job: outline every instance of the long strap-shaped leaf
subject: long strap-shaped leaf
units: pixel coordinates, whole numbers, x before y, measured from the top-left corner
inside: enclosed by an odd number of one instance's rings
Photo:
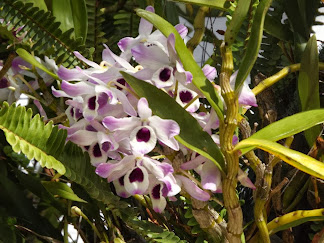
[[[269,125],[255,133],[249,138],[253,139],[262,139],[272,141],[277,141],[289,137],[293,135],[301,132],[316,125],[320,124],[324,122],[324,109],[319,109],[303,112],[298,113],[288,117],[284,118]],[[249,151],[255,147],[251,147],[249,148],[244,148],[240,151],[244,154]]]
[[[14,151],[18,153],[22,151],[30,160],[34,158],[44,167],[53,168],[61,174],[65,174],[65,167],[55,158],[51,155],[62,151],[66,136],[66,132],[62,130],[58,131],[54,130],[55,134],[52,134],[53,128],[52,121],[45,125],[41,118],[37,114],[32,120],[32,110],[30,109],[26,112],[24,107],[12,105],[9,107],[8,103],[5,102],[0,112],[0,127],[5,133],[8,142],[12,147]]]
[[[180,127],[180,134],[175,138],[182,144],[211,160],[222,170],[224,167],[224,158],[216,144],[213,141],[210,135],[201,128],[196,119],[192,116],[173,99],[167,94],[165,92],[146,82],[138,79],[124,72],[121,73],[127,82],[135,91],[138,95],[147,99],[150,107],[154,113],[164,119],[171,119],[177,122]]]
[[[300,210],[289,213],[282,216],[274,219],[270,222],[267,225],[269,232],[270,235],[275,234],[276,232],[284,230],[289,228],[294,227],[306,222],[311,221],[315,221],[324,220],[324,209],[322,208],[323,209],[305,210]]]
[[[204,6],[221,10],[226,11],[229,7],[230,9],[231,5],[229,1],[227,0],[176,0],[176,2],[183,2],[189,4],[193,4],[201,6]]]
[[[201,68],[197,64],[189,50],[188,50],[179,34],[173,26],[168,22],[159,16],[151,12],[140,9],[137,9],[136,12],[140,17],[144,18],[150,22],[158,29],[167,37],[172,33],[175,35],[175,46],[176,50],[185,69],[191,72],[193,76],[193,83],[205,96],[211,105],[215,110],[220,120],[223,120],[223,103],[220,98],[218,94],[209,80],[207,80]]]
[[[259,139],[248,138],[240,142],[235,146],[234,150],[238,150],[244,148],[253,146],[259,148],[272,154],[298,169],[318,178],[324,179],[324,163],[317,160],[300,152],[290,149],[281,145],[277,143],[265,140]]]

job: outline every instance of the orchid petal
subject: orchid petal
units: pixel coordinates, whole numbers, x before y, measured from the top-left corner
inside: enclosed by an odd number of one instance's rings
[[[122,38],[118,43],[119,44],[117,44],[121,51],[123,52],[127,51],[130,47],[133,41],[134,44],[135,38],[129,37],[124,37],[126,38]]]
[[[194,198],[201,201],[207,201],[210,199],[210,195],[206,192],[201,189],[191,180],[186,177],[180,175],[176,175],[176,178],[180,180],[186,191]]]
[[[73,97],[88,94],[94,92],[94,87],[89,85],[84,82],[80,82],[73,84],[70,83],[63,80],[61,85],[61,89],[66,92],[66,94]]]
[[[181,167],[181,169],[186,170],[190,170],[194,169],[200,165],[207,161],[208,160],[204,157],[200,155],[191,160],[187,162],[182,164]]]
[[[148,124],[155,129],[156,135],[157,137],[160,141],[174,150],[178,151],[179,150],[179,146],[178,142],[174,139],[174,136],[178,135],[180,132],[180,128],[178,124],[175,121],[171,120],[161,119],[161,118],[157,116],[153,116],[149,118],[148,119],[150,123]]]
[[[101,67],[96,63],[89,60],[82,56],[79,52],[75,51],[73,52],[74,54],[77,58],[85,63],[90,66],[98,69],[101,69]]]
[[[141,18],[138,31],[139,35],[145,37],[143,36],[148,36],[152,31],[153,27],[153,24],[143,18]],[[153,13],[155,12],[153,7],[151,6],[147,6],[145,10]]]
[[[202,187],[205,189],[213,191],[218,193],[222,191],[221,186],[221,174],[219,170],[215,164],[209,160],[207,160],[202,166],[201,175],[201,179]]]
[[[217,70],[213,67],[208,64],[206,64],[202,69],[202,70],[204,73],[204,74],[209,81],[213,81],[216,78],[217,74]]]
[[[77,69],[68,69],[63,66],[60,66],[57,72],[60,79],[67,81],[80,81],[85,79],[85,78],[84,74],[80,73]]]
[[[142,195],[143,194],[147,191],[149,184],[149,178],[147,170],[143,167],[142,166],[138,166],[133,169],[134,170],[129,170],[125,176],[124,180],[124,184],[127,191],[132,195],[138,194]]]
[[[154,212],[161,213],[165,208],[167,203],[165,198],[163,196],[161,191],[163,190],[163,185],[161,183],[154,185],[154,186],[150,191],[150,196]]]
[[[84,146],[90,145],[97,141],[97,132],[95,132],[84,130],[80,130],[78,131],[77,131],[68,137],[68,140],[79,145]]]
[[[130,143],[132,150],[133,151],[142,154],[146,154],[153,150],[156,144],[157,140],[157,138],[155,132],[151,127],[147,126],[141,126],[136,128],[131,132],[130,137]]]
[[[137,109],[138,107],[138,113],[141,119],[144,120],[145,120],[152,116],[152,111],[149,107],[148,102],[146,98],[141,98],[138,102]]]
[[[188,28],[182,24],[177,24],[175,27],[175,28],[180,35],[183,40],[187,35],[188,33]]]
[[[125,130],[130,132],[136,127],[140,125],[140,123],[139,118],[133,117],[120,118],[116,118],[111,116],[108,116],[104,118],[102,122],[105,127],[112,131],[119,130]]]
[[[155,72],[152,76],[152,80],[157,88],[162,89],[160,88],[168,87],[172,86],[174,83],[173,68],[169,66],[163,66]]]
[[[127,198],[131,196],[131,194],[127,192],[124,186],[124,176],[120,178],[113,181],[113,184],[115,188],[117,195],[124,198]]]
[[[257,188],[255,186],[249,178],[247,174],[248,173],[246,173],[240,169],[239,169],[237,178],[243,186],[248,187],[254,190]]]

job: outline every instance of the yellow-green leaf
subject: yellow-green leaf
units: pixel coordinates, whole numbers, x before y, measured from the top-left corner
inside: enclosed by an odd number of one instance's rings
[[[285,147],[277,143],[266,140],[249,138],[240,142],[235,146],[234,150],[237,150],[248,147],[256,147],[268,152],[278,157],[287,163],[294,167],[311,175],[319,178],[324,179],[324,163],[321,162],[313,158],[302,153]]]
[[[55,79],[59,80],[59,77],[55,74],[49,70],[42,64],[35,59],[31,54],[24,49],[20,48],[19,47],[16,51],[19,56],[23,59],[29,63],[45,72],[51,76]]]
[[[175,2],[180,2],[197,5],[202,6],[206,6],[212,8],[214,8],[225,11],[229,8],[231,7],[230,1],[226,0],[178,0]]]
[[[323,209],[305,210],[300,210],[289,213],[282,216],[274,219],[270,222],[267,225],[269,232],[270,235],[274,234],[279,231],[281,231],[287,229],[291,227],[294,227],[306,222],[311,221],[315,221],[324,220],[324,209],[322,208]]]

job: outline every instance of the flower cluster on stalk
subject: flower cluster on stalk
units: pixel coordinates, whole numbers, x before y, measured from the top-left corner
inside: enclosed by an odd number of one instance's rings
[[[46,59],[46,65],[57,74],[62,81],[59,89],[52,87],[52,92],[55,97],[65,97],[67,106],[66,113],[69,123],[68,127],[59,125],[68,131],[68,139],[76,144],[89,153],[92,165],[96,167],[96,173],[108,181],[113,183],[118,195],[126,198],[136,194],[149,195],[152,201],[153,209],[157,212],[162,212],[166,206],[167,199],[173,200],[183,187],[193,198],[204,201],[209,200],[210,194],[207,190],[217,194],[222,192],[220,171],[214,163],[200,155],[179,144],[175,138],[180,132],[180,126],[174,121],[161,118],[153,113],[146,98],[139,98],[119,72],[123,71],[151,84],[164,91],[172,97],[196,119],[204,131],[210,134],[216,143],[219,143],[216,132],[219,123],[216,113],[212,108],[200,112],[202,94],[192,83],[193,77],[189,70],[185,70],[175,49],[175,36],[171,33],[167,38],[158,30],[153,31],[153,25],[144,19],[140,19],[139,34],[136,38],[128,37],[121,39],[118,43],[121,52],[119,56],[115,54],[106,46],[102,53],[102,62],[98,64],[85,58],[79,52],[74,52],[75,56],[89,66],[85,69],[78,67],[69,70],[61,65],[58,69],[52,60]],[[13,77],[33,76],[28,70],[32,66],[19,58],[14,60],[13,66],[7,76],[0,80],[0,92],[12,92],[8,89],[9,85],[16,87],[16,100],[22,86],[13,82]],[[178,171],[174,171],[171,161],[163,155],[157,153],[165,147],[175,151],[181,150],[189,160],[181,165]],[[256,106],[255,97],[246,83],[242,89],[238,102],[243,106]],[[202,69],[207,79],[213,82],[217,75],[216,69],[206,64]],[[238,178],[244,186],[255,187],[244,172],[240,170]],[[188,30],[184,25],[180,24],[174,27],[183,39],[187,36]],[[53,78],[37,70],[47,85],[51,84]],[[201,177],[201,183],[196,180],[185,171],[194,170]],[[27,82],[32,88],[37,89],[38,82]],[[136,68],[130,64],[131,59],[137,63]],[[235,73],[231,79],[231,85],[235,84]],[[154,12],[153,7],[149,6],[145,10]],[[213,83],[217,91],[221,88]],[[238,140],[235,136],[233,143]]]

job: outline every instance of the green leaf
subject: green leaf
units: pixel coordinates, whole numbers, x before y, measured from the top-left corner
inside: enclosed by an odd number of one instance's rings
[[[9,107],[8,103],[4,102],[1,110],[0,111],[0,129],[4,131],[8,142],[16,153],[23,152],[27,157],[30,160],[34,158],[39,162],[42,167],[53,168],[61,174],[64,174],[66,170],[63,164],[54,157],[53,157],[61,152],[63,148],[66,136],[66,131],[60,130],[56,127],[53,128],[52,122],[46,123],[46,126],[38,114],[32,119],[32,112],[31,108],[26,111],[25,107],[17,106],[14,104]]]
[[[247,14],[250,7],[251,1],[252,0],[240,0],[239,2],[238,0],[237,6],[232,16],[232,18],[226,30],[224,39],[227,46],[231,46],[235,40],[236,38],[237,33],[238,33],[243,22],[246,17]]]
[[[270,235],[275,234],[276,232],[284,230],[289,228],[294,227],[306,222],[311,221],[319,221],[324,220],[324,209],[322,208],[323,209],[305,210],[300,210],[289,213],[282,216],[274,219],[270,222],[267,225],[269,232]]]
[[[289,41],[293,42],[293,34],[287,25],[282,24],[280,20],[280,19],[274,17],[269,15],[266,15],[264,25],[264,31],[273,36],[281,40],[289,42]]]
[[[53,0],[52,3],[52,8],[53,14],[57,20],[61,22],[61,26],[60,27],[62,31],[67,31],[73,28],[75,37],[76,38],[82,37],[83,43],[84,44],[87,36],[88,24],[87,12],[85,0]]]
[[[230,1],[226,0],[178,0],[175,2],[181,2],[185,3],[198,5],[201,6],[206,6],[211,8],[215,8],[220,10],[225,11],[229,8],[230,8]]]
[[[49,70],[42,64],[35,59],[31,54],[24,49],[20,48],[19,47],[16,51],[19,56],[23,59],[29,63],[45,72],[51,76],[55,79],[59,80],[59,77],[55,74]]]
[[[311,175],[319,178],[324,180],[324,163],[317,160],[300,152],[290,149],[281,145],[277,143],[266,140],[249,138],[240,142],[235,146],[234,150],[238,150],[244,148],[253,146],[261,149],[272,154],[281,159],[292,166]]]
[[[240,65],[235,84],[235,91],[241,90],[240,89],[251,70],[257,58],[262,40],[264,22],[266,14],[271,3],[271,0],[264,0],[260,1],[255,14],[253,20],[250,37],[247,46],[243,59]]]
[[[34,7],[37,7],[41,10],[47,11],[48,10],[44,0],[22,0],[22,2],[27,3],[32,3]]]
[[[180,134],[176,138],[180,143],[213,161],[220,169],[224,169],[224,158],[218,147],[207,132],[203,131],[197,120],[178,104],[176,101],[163,91],[150,84],[136,78],[124,72],[121,72],[127,82],[140,97],[145,97],[148,101],[150,107],[154,114],[164,119],[171,119],[177,122],[180,127]]]
[[[298,113],[288,117],[284,118],[269,125],[255,133],[248,139],[262,139],[272,141],[277,141],[281,139],[289,137],[293,135],[301,132],[324,122],[324,109],[316,109],[318,110],[307,111]],[[243,154],[255,148],[251,147],[249,148],[245,148],[241,150],[242,154]]]
[[[302,56],[301,63],[301,67],[299,73],[298,84],[298,88],[302,111],[305,111],[320,108],[319,85],[319,74],[318,70],[319,66],[319,60],[318,53],[316,36],[314,34],[309,40]],[[312,146],[316,138],[320,133],[320,128],[321,127],[317,126],[312,128],[305,131],[305,136],[310,147]]]
[[[82,202],[86,203],[86,201],[78,197],[68,185],[64,183],[59,182],[41,181],[42,185],[46,188],[46,190],[50,192],[51,194],[60,196],[60,197],[73,201]]]
[[[167,37],[172,33],[175,35],[175,48],[181,61],[183,65],[185,70],[189,70],[193,76],[193,83],[205,96],[209,102],[216,112],[220,120],[223,120],[223,103],[210,81],[206,79],[202,70],[198,65],[194,59],[190,51],[188,50],[180,36],[174,27],[169,23],[165,20],[159,16],[151,12],[140,9],[137,9],[136,12],[139,16],[149,21]]]

